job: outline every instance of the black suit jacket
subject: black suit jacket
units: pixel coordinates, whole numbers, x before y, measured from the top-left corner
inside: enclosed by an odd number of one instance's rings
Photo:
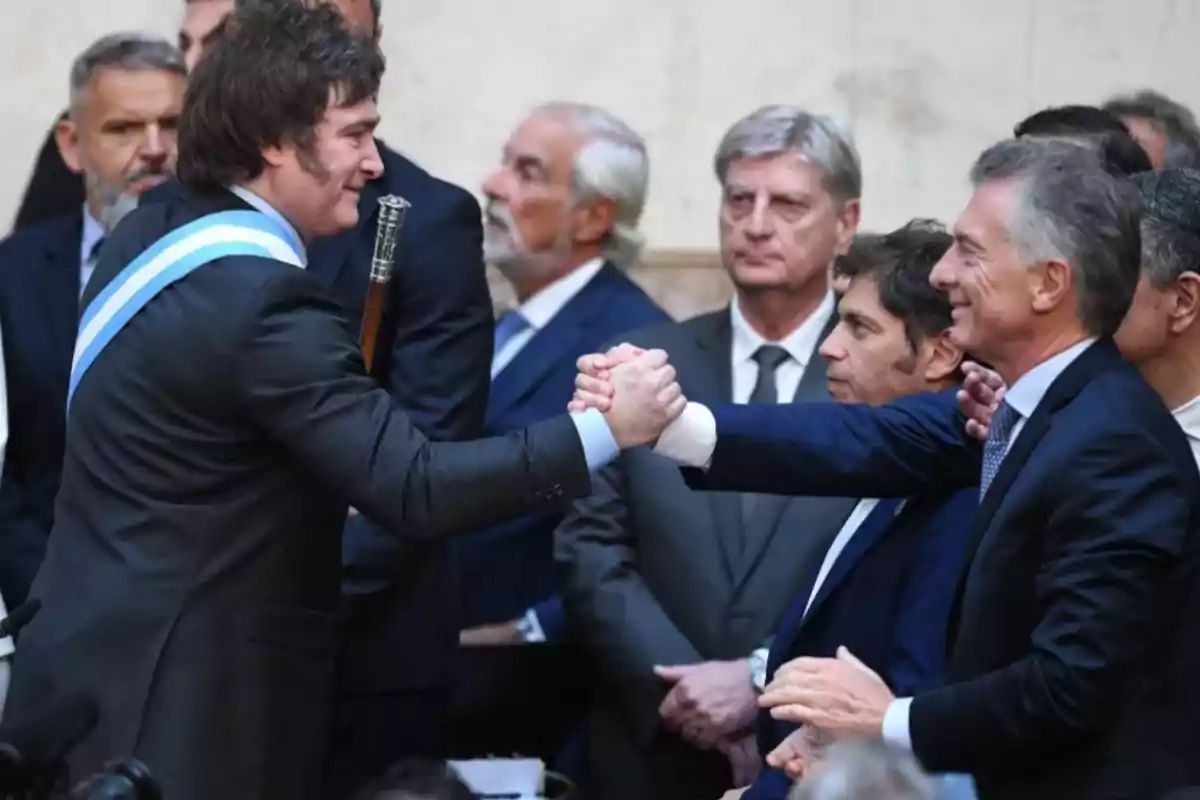
[[[477,202],[467,191],[438,179],[377,140],[385,174],[365,185],[359,205],[359,224],[352,230],[316,241],[309,248],[309,272],[322,281],[343,306],[350,329],[358,337],[368,285],[378,217],[378,199],[386,194],[399,194],[411,203],[394,255],[395,268],[377,345],[378,379],[424,434],[438,440],[466,440],[481,436],[488,401],[494,321],[482,254],[482,215]],[[362,516],[348,520],[343,545],[348,618],[339,680],[345,692],[366,693],[419,690],[449,685],[457,646],[457,583],[448,543],[401,541]],[[180,198],[183,188],[174,181],[144,195],[142,205]]]
[[[301,269],[266,259],[230,257],[206,265],[164,290],[136,315],[99,356],[76,390],[69,412],[63,479],[47,555],[31,592],[44,606],[24,632],[8,702],[13,715],[28,713],[56,693],[83,689],[99,697],[100,724],[70,756],[73,774],[86,776],[110,757],[134,754],[145,761],[171,798],[317,797],[327,747],[340,607],[339,548],[348,501],[406,540],[430,540],[527,512],[552,498],[582,494],[590,483],[575,426],[564,416],[505,437],[469,443],[432,443],[366,374],[346,314],[319,279]],[[161,235],[212,210],[242,206],[232,194],[141,207],[112,234],[83,301],[85,305],[122,267]]]
[[[1109,800],[1156,797],[1168,790],[1196,783],[1200,773],[1200,642],[1194,632],[1200,613],[1200,474],[1181,428],[1133,366],[1123,360],[1110,339],[1089,347],[1056,379],[1015,440],[982,502],[966,541],[971,560],[959,585],[951,623],[947,685],[915,695],[909,724],[916,754],[929,770],[973,773],[981,798]],[[980,447],[967,436],[951,390],[937,395],[913,396],[881,408],[814,404],[803,416],[766,408],[724,407],[716,410],[718,441],[709,471],[686,470],[695,488],[834,493],[856,488],[867,496],[900,497],[936,486],[967,485],[978,480]]]
[[[646,448],[634,448],[595,475],[593,494],[578,502],[556,532],[556,554],[569,627],[596,660],[599,685],[591,718],[591,789],[597,798],[715,798],[731,786],[727,759],[718,753],[700,751],[661,727],[658,707],[670,686],[654,674],[653,667],[745,658],[766,640],[806,574],[818,568],[828,546],[855,505],[857,499],[762,497],[745,525],[739,496],[731,493],[698,494],[687,490],[674,463]],[[641,347],[667,350],[687,398],[706,403],[728,402],[732,394],[730,314],[728,308],[682,322],[658,325],[618,337]],[[815,350],[794,397],[796,410],[815,400],[828,399],[824,361]]]
[[[65,432],[65,402],[78,320],[82,203],[73,214],[37,224],[16,233],[0,243],[0,334],[3,338],[10,436],[0,481],[0,593],[10,609],[23,602],[39,566],[52,524],[54,500],[59,484]]]

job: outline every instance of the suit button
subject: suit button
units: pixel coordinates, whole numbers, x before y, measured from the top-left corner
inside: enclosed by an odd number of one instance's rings
[[[555,497],[560,497],[564,494],[564,490],[561,484],[557,484],[553,487],[552,492]]]

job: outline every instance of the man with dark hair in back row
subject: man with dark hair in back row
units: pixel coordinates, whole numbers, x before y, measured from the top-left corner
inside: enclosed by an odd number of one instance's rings
[[[23,632],[6,717],[29,718],[47,701],[93,698],[99,718],[69,755],[72,774],[85,777],[116,756],[142,759],[171,800],[306,800],[320,796],[328,752],[341,607],[340,542],[349,502],[407,544],[420,545],[587,493],[591,473],[626,448],[652,441],[682,409],[681,392],[662,350],[640,356],[615,378],[623,393],[619,409],[565,414],[503,437],[460,443],[432,442],[367,371],[340,302],[308,268],[308,243],[358,224],[360,193],[384,168],[373,137],[382,58],[372,42],[352,34],[333,8],[262,2],[237,10],[226,34],[201,61],[191,79],[179,126],[180,197],[138,207],[109,236],[86,292],[67,398],[68,429],[62,481],[46,557],[30,592],[42,609]]]

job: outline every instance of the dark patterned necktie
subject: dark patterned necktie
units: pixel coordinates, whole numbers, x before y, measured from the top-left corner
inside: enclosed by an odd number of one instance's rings
[[[748,401],[752,404],[773,404],[778,402],[778,394],[776,372],[781,365],[790,359],[789,353],[783,348],[776,345],[761,345],[751,358],[758,364],[758,373],[756,382]],[[748,523],[756,503],[761,496],[753,493],[742,493],[742,514],[743,524]]]
[[[980,500],[984,496],[995,477],[1004,458],[1012,431],[1021,415],[1006,402],[1002,401],[993,416],[984,446],[980,487]]]

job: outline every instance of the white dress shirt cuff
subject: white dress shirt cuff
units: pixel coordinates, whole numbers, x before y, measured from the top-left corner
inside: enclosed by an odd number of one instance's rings
[[[544,630],[541,625],[535,609],[529,608],[519,621],[517,627],[524,641],[531,643],[541,643],[546,641],[546,636]]]
[[[909,722],[910,709],[912,698],[896,698],[889,706],[885,714],[882,727],[883,740],[893,746],[911,752],[912,746]]]
[[[693,402],[688,402],[682,414],[665,428],[654,448],[654,452],[671,459],[684,466],[706,468],[710,465],[717,441],[716,418],[706,406]]]
[[[572,412],[570,416],[577,429],[585,455],[589,471],[594,471],[605,466],[614,460],[620,453],[620,447],[602,413],[593,407],[583,412]]]

